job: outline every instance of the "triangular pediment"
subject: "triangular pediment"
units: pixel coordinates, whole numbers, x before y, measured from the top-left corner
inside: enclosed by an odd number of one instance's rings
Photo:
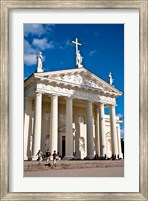
[[[109,84],[97,76],[86,69],[84,68],[78,68],[76,69],[64,70],[49,72],[40,73],[36,73],[35,72],[34,77],[40,79],[41,82],[44,81],[57,83],[62,84],[66,84],[79,87],[86,88],[94,90],[98,90],[116,94],[115,96],[118,96],[122,94],[120,91],[113,86]]]

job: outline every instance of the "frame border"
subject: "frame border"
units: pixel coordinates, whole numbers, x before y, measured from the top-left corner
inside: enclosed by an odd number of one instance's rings
[[[93,200],[91,201],[100,200],[138,200],[148,200],[148,132],[148,0],[125,0],[103,0],[105,1],[97,0],[91,0],[93,1],[85,0],[38,0],[34,1],[30,0],[1,0],[0,5],[1,14],[0,15],[0,83],[0,145],[1,149],[0,154],[0,196],[1,200],[5,201],[12,200],[54,200]],[[140,84],[139,88],[140,92],[139,97],[139,104],[140,112],[139,110],[140,140],[140,158],[139,162],[140,162],[139,178],[140,182],[139,187],[140,185],[139,193],[9,193],[9,168],[8,161],[6,156],[9,156],[8,148],[9,142],[9,75],[9,13],[10,9],[32,9],[36,8],[41,9],[47,8],[46,9],[56,8],[65,9],[71,8],[74,9],[82,8],[80,9],[113,9],[111,8],[118,9],[138,9],[140,14],[140,26],[139,30],[140,36],[140,48],[139,46],[140,54],[140,59],[139,72]]]

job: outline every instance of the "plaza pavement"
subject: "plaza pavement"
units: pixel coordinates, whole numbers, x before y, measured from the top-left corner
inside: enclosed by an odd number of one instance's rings
[[[124,160],[87,160],[73,161],[59,160],[61,161],[57,161],[56,167],[53,166],[53,162],[51,160],[50,162],[51,166],[50,167],[46,165],[46,161],[43,161],[39,163],[38,161],[24,161],[24,177],[124,177]]]

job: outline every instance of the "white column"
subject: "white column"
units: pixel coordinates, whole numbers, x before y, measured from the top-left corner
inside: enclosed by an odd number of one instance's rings
[[[69,159],[72,158],[73,158],[73,99],[71,98],[67,98],[66,101],[66,153],[65,158]]]
[[[24,107],[25,105],[24,112],[24,160],[28,160],[28,155],[27,157],[28,153],[27,154],[28,150],[28,148],[29,144],[28,146],[29,138],[29,132],[30,124],[29,126],[30,121],[31,109],[31,100],[28,99],[28,97],[25,97]]]
[[[87,158],[91,159],[94,158],[94,147],[93,132],[93,118],[92,107],[92,103],[93,102],[89,101],[87,103]]]
[[[106,144],[105,129],[105,120],[104,109],[104,105],[102,102],[99,107],[99,111],[100,115],[99,114],[100,124],[100,153],[102,157],[104,157],[106,153]]]
[[[55,95],[51,97],[51,112],[50,127],[50,144],[49,148],[52,155],[54,151],[58,152],[58,97],[59,96]]]
[[[99,157],[100,155],[100,137],[99,132],[100,134],[99,129],[99,108],[97,108],[96,113],[96,150]]]
[[[123,155],[121,149],[121,145],[120,132],[120,126],[117,127],[118,132],[117,130],[118,138],[118,150],[119,158],[123,158]]]
[[[116,122],[115,107],[115,105],[111,105],[110,108],[110,122],[111,126],[110,124],[111,128],[111,132],[112,144],[112,154],[115,154],[117,158],[118,154],[118,146],[117,137]]]
[[[41,147],[41,129],[42,113],[42,94],[40,93],[36,93],[35,98],[35,104],[34,119],[34,129],[33,144],[33,159],[37,159],[37,156],[36,155],[39,149],[40,151]]]

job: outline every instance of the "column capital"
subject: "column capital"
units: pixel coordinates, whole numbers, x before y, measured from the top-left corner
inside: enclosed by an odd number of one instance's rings
[[[87,104],[92,104],[94,102],[91,100],[87,100]]]
[[[56,94],[54,94],[50,97],[54,99],[59,97],[58,96],[57,94]]]
[[[38,96],[40,95],[40,97],[43,93],[44,92],[36,91],[35,90],[35,95]]]
[[[104,107],[105,105],[105,103],[104,102],[100,102],[99,105],[99,107]]]
[[[114,107],[118,106],[114,103],[115,104],[110,104],[109,107],[112,108],[110,107]]]

